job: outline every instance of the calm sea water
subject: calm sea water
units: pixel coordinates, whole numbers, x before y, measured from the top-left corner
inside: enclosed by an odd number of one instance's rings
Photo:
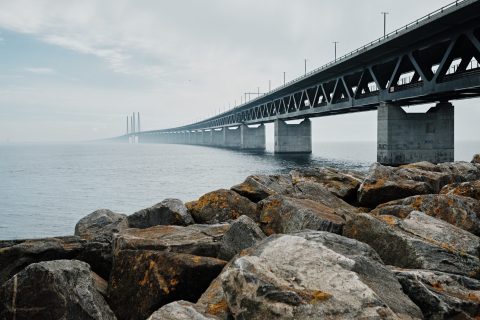
[[[193,200],[205,193],[220,188],[227,188],[243,181],[246,176],[259,173],[282,173],[298,167],[327,166],[365,171],[376,158],[376,146],[374,142],[343,143],[314,143],[314,153],[309,156],[283,156],[273,155],[271,144],[267,148],[267,152],[259,154],[198,146],[147,144],[82,144],[60,145],[0,145],[0,239],[29,238],[73,234],[75,224],[83,216],[100,208],[107,208],[117,212],[128,214],[157,203],[166,198],[173,197],[186,201]],[[456,160],[470,160],[473,154],[480,151],[480,142],[457,142],[456,147]]]

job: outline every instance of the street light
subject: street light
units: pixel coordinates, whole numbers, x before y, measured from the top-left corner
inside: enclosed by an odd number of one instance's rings
[[[304,62],[304,67],[305,77],[307,73],[307,60],[305,57]]]
[[[334,45],[334,52],[335,62],[337,59],[337,44],[340,42],[336,41],[335,41],[331,43],[335,44]]]
[[[286,82],[286,72],[283,72],[284,84],[285,86]]]
[[[381,12],[382,16],[383,14],[384,20],[384,39],[386,36],[386,16],[390,13],[388,12]]]

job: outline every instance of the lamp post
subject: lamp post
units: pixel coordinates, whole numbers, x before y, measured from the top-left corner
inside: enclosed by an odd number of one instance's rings
[[[285,86],[286,82],[286,72],[283,72],[284,84]]]
[[[306,77],[307,71],[307,60],[305,57],[304,62],[304,73]]]
[[[383,14],[384,20],[384,39],[386,36],[386,16],[390,13],[388,12],[381,12],[382,16]]]
[[[335,62],[337,59],[337,45],[339,42],[337,41],[335,41],[333,42],[334,46],[334,52]]]

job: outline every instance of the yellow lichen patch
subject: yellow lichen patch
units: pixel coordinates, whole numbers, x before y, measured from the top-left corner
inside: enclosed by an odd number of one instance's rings
[[[319,302],[324,301],[332,297],[332,295],[328,293],[321,291],[313,291],[311,295],[312,297],[310,301],[311,304]]]
[[[206,309],[206,313],[212,315],[218,315],[228,310],[228,306],[227,302],[225,298],[216,303],[210,304],[209,304]]]
[[[194,256],[191,258],[194,263],[196,264],[200,264],[202,262],[202,258],[199,256]]]
[[[169,282],[169,283],[171,287],[175,287],[179,282],[178,279],[174,278],[172,278]]]
[[[383,221],[392,226],[393,226],[397,225],[398,221],[398,218],[395,217],[390,215],[381,215],[377,217]]]
[[[420,197],[416,197],[415,201],[410,205],[417,210],[419,210],[421,207],[423,203],[423,199]]]
[[[478,293],[470,292],[472,293],[468,293],[467,298],[467,299],[476,303],[480,303],[480,295]]]
[[[439,282],[432,282],[434,283],[430,283],[431,287],[437,291],[444,291],[444,289]]]
[[[142,286],[146,285],[149,281],[149,277],[151,272],[156,266],[155,262],[152,260],[149,261],[149,266],[147,270],[145,272],[144,276],[142,280],[137,283],[141,286]]]

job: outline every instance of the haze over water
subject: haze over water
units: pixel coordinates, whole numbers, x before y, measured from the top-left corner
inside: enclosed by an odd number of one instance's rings
[[[376,160],[376,146],[374,142],[314,143],[314,153],[310,156],[281,156],[273,154],[271,145],[267,146],[267,153],[259,154],[199,146],[148,144],[100,144],[0,145],[0,239],[31,238],[73,234],[76,221],[97,209],[107,208],[117,212],[128,214],[157,203],[166,198],[172,197],[187,201],[193,200],[205,193],[220,188],[228,188],[243,181],[248,175],[261,173],[270,174],[288,172],[292,169],[301,167],[326,166],[364,171]],[[456,142],[456,160],[470,161],[472,155],[480,149],[480,142]]]

